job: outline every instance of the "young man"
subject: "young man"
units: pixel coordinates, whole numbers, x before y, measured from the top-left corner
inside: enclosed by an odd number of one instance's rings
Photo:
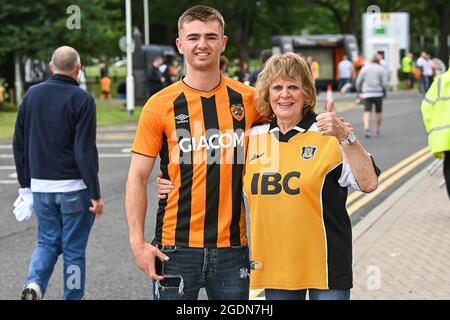
[[[220,13],[211,8],[201,5],[190,8],[182,14],[178,23],[179,37],[176,42],[179,52],[184,55],[187,70],[184,78],[152,96],[143,109],[132,148],[132,156],[126,188],[125,207],[130,236],[130,244],[137,264],[141,270],[154,280],[154,299],[197,299],[200,288],[205,286],[209,299],[248,299],[249,287],[249,260],[246,233],[245,214],[242,201],[242,177],[247,139],[245,132],[260,118],[254,107],[254,89],[222,76],[219,67],[220,56],[226,46],[227,38],[224,34],[224,22]],[[160,168],[164,178],[173,181],[174,189],[167,199],[159,201],[155,234],[152,244],[147,243],[144,237],[144,227],[147,199],[147,183],[158,153],[161,159]],[[164,260],[163,276],[155,273],[155,258]]]

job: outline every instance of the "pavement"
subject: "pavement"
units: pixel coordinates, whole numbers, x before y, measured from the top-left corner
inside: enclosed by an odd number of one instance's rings
[[[353,300],[400,300],[427,300],[450,299],[450,279],[448,275],[450,268],[450,201],[447,195],[445,187],[439,188],[443,181],[442,166],[433,174],[424,169],[419,172],[373,210],[360,222],[353,227],[354,249],[354,287],[351,294]]]

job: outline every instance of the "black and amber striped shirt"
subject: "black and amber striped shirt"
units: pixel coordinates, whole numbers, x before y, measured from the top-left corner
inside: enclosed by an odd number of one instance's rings
[[[158,208],[154,244],[183,246],[200,248],[205,247],[229,247],[247,244],[245,214],[242,199],[242,179],[249,128],[260,118],[254,106],[254,89],[234,80],[224,77],[216,88],[209,92],[200,91],[187,86],[183,81],[179,81],[152,96],[143,108],[132,149],[132,152],[155,158],[159,153],[161,159],[160,168],[164,178],[171,180],[174,185],[174,189],[165,200],[160,200]]]

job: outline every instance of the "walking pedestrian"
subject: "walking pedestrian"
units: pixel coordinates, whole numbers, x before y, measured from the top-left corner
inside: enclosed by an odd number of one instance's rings
[[[413,71],[413,54],[411,53],[407,53],[401,62],[402,66],[402,70],[404,81],[404,85],[406,90],[412,89],[413,85],[414,76]]]
[[[382,121],[382,105],[385,87],[387,83],[386,74],[383,67],[379,63],[379,56],[375,54],[370,63],[366,64],[361,70],[356,82],[357,91],[360,92],[364,102],[364,109],[363,120],[366,139],[372,136],[370,129],[370,119],[373,105],[375,105],[376,121],[374,135],[376,136],[380,135],[380,129]]]
[[[13,142],[13,146],[17,175],[21,189],[21,194],[32,192],[32,199],[38,227],[37,234],[38,243],[31,258],[28,274],[22,294],[22,300],[41,299],[45,294],[53,269],[59,255],[63,253],[64,265],[64,288],[63,299],[80,299],[84,296],[85,286],[86,261],[85,253],[89,235],[96,215],[102,215],[103,207],[98,178],[98,155],[96,145],[96,124],[95,101],[87,92],[79,88],[77,79],[80,68],[80,58],[76,50],[67,46],[62,46],[54,51],[50,65],[50,69],[53,74],[50,79],[29,89],[19,108]]]
[[[354,70],[353,64],[352,63],[345,54],[342,60],[338,65],[338,80],[339,78],[338,86],[338,90],[341,91],[347,84],[351,85],[352,81],[352,77]]]

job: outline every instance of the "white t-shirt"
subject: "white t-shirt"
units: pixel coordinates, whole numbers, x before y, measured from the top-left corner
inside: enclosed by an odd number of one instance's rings
[[[342,60],[338,65],[339,79],[348,79],[352,78],[352,74],[354,69],[353,66],[353,64],[348,60]]]

